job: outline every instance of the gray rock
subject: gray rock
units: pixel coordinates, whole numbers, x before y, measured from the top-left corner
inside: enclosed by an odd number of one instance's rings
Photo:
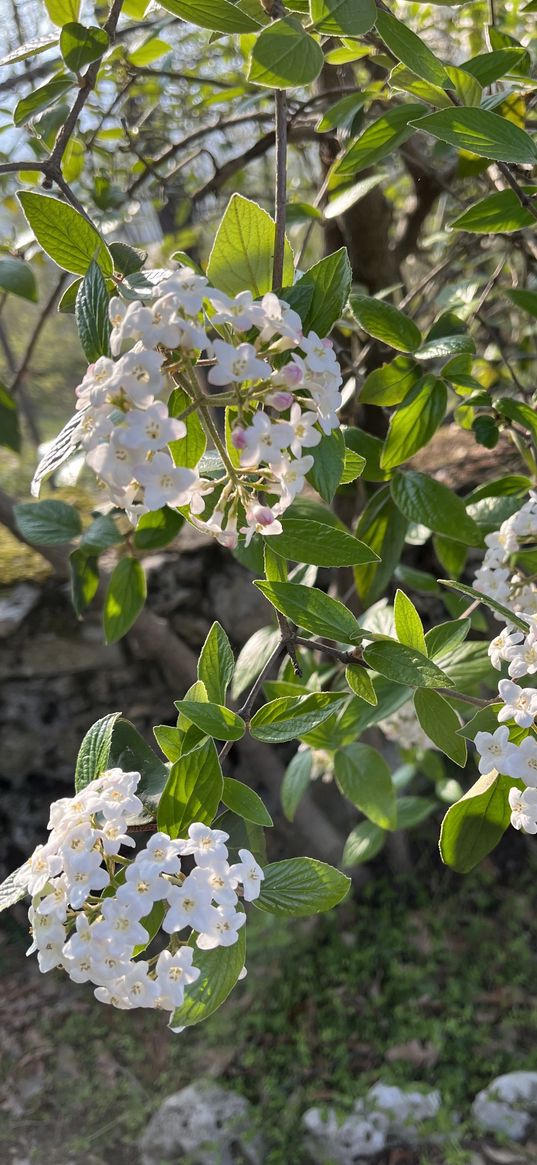
[[[39,588],[30,584],[22,583],[15,586],[0,598],[0,639],[6,638],[16,631],[39,600],[40,595]]]
[[[312,1108],[303,1115],[303,1123],[306,1133],[306,1146],[316,1165],[359,1165],[370,1160],[383,1150],[386,1144],[387,1120],[381,1113],[365,1113],[363,1103],[358,1101],[353,1112],[341,1125],[333,1108],[324,1109]]]
[[[397,1086],[387,1085],[379,1081],[367,1093],[366,1106],[383,1114],[387,1118],[389,1141],[397,1143],[413,1143],[421,1138],[420,1126],[426,1121],[433,1119],[439,1112],[441,1105],[441,1095],[439,1091],[424,1092],[415,1087],[404,1089]]]
[[[501,1133],[516,1141],[521,1141],[528,1135],[533,1121],[537,1116],[537,1072],[523,1071],[516,1071],[498,1077],[485,1089],[478,1093],[472,1104],[472,1115],[477,1124],[483,1129],[489,1132]]]
[[[167,1098],[152,1118],[140,1142],[141,1165],[231,1165],[263,1165],[263,1151],[260,1139],[254,1129],[250,1105],[246,1099],[209,1081],[197,1081]]]

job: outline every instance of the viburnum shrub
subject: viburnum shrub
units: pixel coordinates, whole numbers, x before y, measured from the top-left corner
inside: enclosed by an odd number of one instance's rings
[[[10,54],[4,65],[59,49],[63,70],[16,104],[12,120],[25,131],[32,157],[0,162],[0,174],[34,173],[61,196],[25,188],[17,193],[32,243],[75,280],[63,290],[60,309],[73,312],[88,368],[73,395],[73,414],[36,467],[32,494],[72,456],[89,466],[95,509],[90,523],[57,497],[14,506],[16,530],[30,544],[69,543],[72,598],[77,616],[102,601],[105,639],[116,643],[134,626],[147,598],[142,554],[169,545],[185,522],[214,538],[257,576],[253,583],[267,602],[267,624],[245,644],[236,660],[226,631],[215,621],[200,652],[196,683],[176,700],[177,722],[153,728],[162,759],[120,713],[110,712],[88,729],[76,762],[74,795],[51,805],[48,836],[0,888],[2,908],[29,894],[30,949],[44,972],[58,969],[91,986],[102,1003],[164,1010],[175,1032],[212,1015],[245,972],[248,909],[294,918],[333,908],[348,895],[351,879],[335,866],[307,857],[267,862],[264,832],[273,822],[257,791],[226,773],[229,753],[247,736],[263,745],[298,743],[280,788],[283,812],[291,822],[312,780],[331,781],[360,815],[340,854],[344,871],[377,856],[391,831],[415,827],[444,803],[439,853],[450,867],[466,873],[493,849],[508,827],[537,835],[537,422],[532,400],[535,341],[519,313],[537,317],[537,292],[520,285],[535,259],[536,188],[531,184],[537,144],[521,123],[536,91],[529,49],[493,19],[484,44],[484,25],[473,14],[461,30],[461,52],[440,44],[433,22],[415,32],[399,3],[396,14],[370,0],[311,2],[308,15],[279,6],[166,0],[165,12],[221,35],[235,52],[232,85],[225,57],[217,57],[228,87],[261,122],[276,109],[276,129],[256,146],[259,156],[275,146],[275,216],[238,192],[227,203],[203,269],[182,250],[156,268],[124,240],[112,241],[125,202],[204,131],[195,130],[148,162],[129,117],[127,92],[153,100],[140,81],[167,43],[130,44],[131,20],[159,21],[140,4],[115,0],[103,27],[86,27],[48,0],[47,12],[61,31]],[[406,238],[428,217],[418,198],[425,177],[445,203],[455,186],[456,218],[437,220],[428,244],[436,262],[422,279],[366,284],[346,215],[381,185],[397,190],[403,164],[416,179],[417,210],[408,214]],[[487,452],[490,478],[465,496],[410,460],[433,442],[448,418]],[[286,147],[304,131],[334,135],[323,157],[326,173],[312,202],[298,204],[306,228],[296,255],[286,236]],[[477,286],[448,287],[462,233],[484,239]],[[16,255],[0,262],[0,285],[9,293],[34,297],[27,233]],[[312,230],[337,220],[344,245],[303,269]],[[0,411],[7,447],[18,448],[15,394],[0,388]],[[206,192],[212,195],[255,154],[222,161]],[[342,87],[310,89],[323,69],[346,68]],[[98,161],[90,194],[84,183],[84,149]],[[496,447],[518,458],[517,472],[495,463]],[[428,569],[416,568],[407,550],[421,547]],[[423,617],[408,592],[434,600]],[[57,104],[73,86],[77,92],[66,115]],[[106,156],[121,188],[98,169]],[[248,75],[239,85],[236,66],[248,56]],[[119,162],[107,143],[122,138]],[[122,150],[134,172],[122,171]]]

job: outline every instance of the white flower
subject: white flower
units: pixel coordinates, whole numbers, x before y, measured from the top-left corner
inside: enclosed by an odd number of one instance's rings
[[[194,316],[198,315],[202,308],[206,285],[208,281],[206,277],[198,274],[190,268],[185,266],[171,273],[169,277],[161,281],[156,290],[159,296],[165,295],[167,299],[171,299],[175,305],[183,310],[187,315]]]
[[[117,901],[128,907],[133,918],[142,919],[150,913],[152,907],[157,900],[161,900],[167,896],[168,885],[160,876],[154,864],[150,862],[146,864],[137,860],[126,868],[125,881],[119,888],[116,895]]]
[[[163,996],[171,1000],[173,1008],[180,1006],[184,998],[185,987],[198,979],[201,971],[193,965],[193,949],[189,947],[183,947],[173,955],[169,950],[162,951],[157,960],[156,967],[156,983]]]
[[[265,314],[261,305],[254,302],[252,293],[248,291],[241,292],[233,298],[220,291],[212,291],[206,296],[216,310],[210,320],[215,324],[228,324],[238,331],[247,331],[253,326],[262,326]]]
[[[303,334],[300,316],[284,301],[280,300],[273,292],[268,292],[263,297],[260,305],[263,311],[264,321],[260,336],[261,341],[270,340],[276,334],[289,339],[293,343],[302,345]]]
[[[166,505],[179,508],[187,503],[190,491],[195,486],[198,479],[196,475],[192,470],[181,467],[176,467],[168,453],[161,452],[155,454],[152,460],[137,466],[135,470],[136,478],[144,488],[144,502],[150,511],[155,511]]]
[[[305,478],[313,465],[314,461],[312,456],[308,455],[304,457],[291,460],[284,458],[280,464],[274,469],[281,485],[280,503],[277,508],[279,512],[287,508],[296,496],[304,488]]]
[[[62,961],[62,952],[64,937],[64,933],[63,928],[59,928],[57,932],[50,933],[45,943],[37,950],[37,956],[40,972],[45,973],[61,965]]]
[[[186,425],[182,422],[169,416],[167,406],[162,402],[157,402],[143,410],[138,409],[132,410],[127,414],[125,426],[122,430],[122,439],[124,447],[134,449],[142,449],[148,452],[161,450],[170,442],[184,437],[186,433]]]
[[[203,931],[210,924],[212,907],[211,902],[211,887],[201,884],[190,875],[180,887],[173,885],[169,887],[167,897],[170,907],[162,925],[164,930],[168,933],[178,932],[189,926],[196,930]]]
[[[246,901],[252,901],[258,898],[261,891],[261,883],[265,877],[264,871],[256,861],[251,852],[245,849],[239,849],[240,864],[232,865],[231,871],[243,885],[243,896]]]
[[[62,862],[60,856],[52,852],[49,846],[38,845],[29,859],[21,869],[21,880],[25,880],[30,896],[38,895],[46,886],[49,881],[62,871]]]
[[[125,346],[129,346],[129,341],[141,341],[145,348],[153,349],[158,345],[172,349],[178,345],[179,335],[175,322],[176,308],[177,304],[173,297],[164,296],[155,301],[151,306],[145,306],[138,301],[130,303],[127,307],[120,323],[112,329],[110,340],[110,348],[112,355],[117,356]]]
[[[246,915],[231,908],[219,906],[210,908],[212,912],[210,923],[198,936],[196,942],[199,949],[208,950],[221,946],[227,947],[234,944],[238,938],[238,931],[246,920]]]
[[[212,866],[215,861],[227,861],[228,853],[225,842],[229,840],[229,835],[220,829],[212,829],[206,825],[198,822],[190,825],[188,831],[188,840],[182,841],[182,854],[193,854],[198,866]]]
[[[493,570],[483,565],[476,573],[474,582],[476,589],[501,603],[508,602],[510,590],[509,575],[509,570],[502,568]]]
[[[94,854],[90,852],[83,855],[72,861],[69,866],[67,879],[68,883],[68,896],[69,902],[73,909],[77,910],[82,907],[91,891],[103,890],[109,883],[109,875],[100,865],[96,863]],[[96,854],[98,863],[101,858]]]
[[[310,372],[315,374],[334,373],[339,374],[339,366],[333,350],[332,342],[326,338],[322,339],[314,332],[310,331],[307,336],[303,336],[300,340],[300,347],[305,356],[305,362]]]
[[[46,896],[40,899],[37,911],[40,915],[46,916],[50,916],[54,921],[62,923],[65,921],[67,915],[68,895],[67,881],[64,874],[51,880],[47,885],[46,892]]]
[[[313,412],[302,412],[300,404],[294,403],[291,409],[289,422],[293,429],[294,437],[290,447],[293,454],[299,459],[302,447],[310,448],[317,445],[321,440],[322,435],[320,431],[314,427],[317,421],[317,414]]]
[[[511,678],[516,679],[528,674],[535,674],[537,671],[537,636],[533,634],[529,634],[523,643],[510,649],[508,655],[510,661],[508,671]]]
[[[501,725],[494,733],[482,732],[477,733],[474,741],[479,757],[479,772],[486,775],[494,769],[500,772],[507,772],[505,765],[513,747],[509,742],[509,728]]]
[[[136,451],[126,446],[124,442],[125,433],[123,429],[116,429],[107,443],[98,445],[86,454],[86,461],[98,476],[108,483],[121,488],[128,486],[135,476],[135,465],[140,456]]]
[[[130,903],[121,902],[117,898],[112,897],[103,899],[101,909],[102,919],[94,924],[94,936],[97,941],[108,941],[111,952],[118,955],[130,954],[135,947],[147,943],[148,939],[148,933],[138,920],[133,918],[130,909]]]
[[[515,779],[522,779],[527,785],[537,789],[537,741],[534,736],[528,736],[518,745],[511,745],[504,772]]]
[[[515,829],[520,830],[533,835],[537,834],[537,789],[533,788],[526,789],[522,792],[514,785],[509,791],[508,797],[511,810],[511,823]]]
[[[182,842],[173,840],[164,831],[153,834],[146,846],[138,855],[137,862],[143,863],[144,867],[151,865],[159,872],[170,873],[179,873],[180,866],[179,855],[182,851]]]
[[[498,713],[498,721],[501,722],[512,719],[521,727],[528,728],[532,725],[537,713],[537,689],[529,688],[523,689],[511,681],[505,679],[500,681],[498,686],[499,694],[505,705]]]
[[[118,854],[121,847],[124,846],[134,847],[136,842],[123,831],[123,822],[119,819],[117,820],[108,820],[98,832],[103,848],[105,854],[112,855]]]
[[[31,906],[28,913],[29,920],[32,932],[32,942],[26,953],[27,956],[45,947],[48,942],[59,943],[65,941],[65,932],[62,924],[54,915],[42,914],[33,906]]]
[[[143,802],[135,795],[135,791],[141,779],[140,773],[134,771],[130,772],[115,768],[101,775],[99,779],[99,808],[107,820],[137,816],[143,811]]]
[[[263,506],[259,504],[255,504],[246,514],[247,526],[241,528],[241,533],[245,534],[245,545],[248,546],[253,536],[256,532],[267,536],[276,535],[282,533],[283,528],[275,513],[267,506]]]
[[[521,642],[523,638],[522,632],[508,628],[504,628],[492,641],[489,647],[488,653],[492,664],[497,670],[500,670],[503,662],[510,658],[508,653],[512,647]]]
[[[210,345],[217,363],[209,370],[208,379],[210,383],[219,386],[224,386],[233,382],[238,383],[250,380],[267,380],[271,373],[271,367],[267,362],[258,358],[255,346],[245,342],[236,347],[224,341],[217,339]]]
[[[226,861],[213,861],[210,866],[196,867],[189,876],[191,880],[210,889],[212,899],[220,905],[227,906],[235,906],[237,902],[237,895],[235,890],[238,880],[232,869]]]
[[[282,450],[290,445],[293,438],[293,430],[288,422],[274,421],[264,412],[259,411],[254,415],[251,425],[242,431],[244,435],[241,456],[241,464],[245,466],[253,466],[262,461],[272,464],[280,462],[282,455]]]

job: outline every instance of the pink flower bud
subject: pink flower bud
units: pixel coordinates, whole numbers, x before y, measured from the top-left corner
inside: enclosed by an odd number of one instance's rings
[[[244,449],[247,443],[245,430],[237,426],[232,432],[231,437],[231,442],[234,447],[239,450]]]
[[[260,505],[255,505],[250,512],[249,517],[250,519],[263,526],[270,526],[275,520],[273,512],[269,507]]]
[[[299,365],[292,361],[282,368],[280,375],[290,386],[296,386],[303,380],[303,373]]]
[[[292,394],[284,391],[279,391],[272,394],[267,399],[271,406],[279,411],[283,411],[291,407],[294,398]]]
[[[326,337],[322,339],[322,344],[325,348],[329,348],[332,349],[334,345],[331,339],[327,337]]]

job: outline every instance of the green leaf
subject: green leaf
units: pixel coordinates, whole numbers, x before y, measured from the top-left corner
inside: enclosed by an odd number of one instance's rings
[[[149,746],[131,722],[121,716],[114,725],[108,762],[108,768],[118,767],[126,771],[139,771],[142,777],[136,793],[144,799],[150,799],[152,811],[155,800],[161,793],[168,779],[168,768]]]
[[[24,125],[38,114],[60,100],[63,95],[73,87],[73,78],[63,73],[55,76],[44,85],[35,89],[28,95],[18,101],[13,114],[13,121],[15,126],[19,127]]]
[[[0,262],[0,290],[17,296],[36,303],[38,299],[37,287],[34,274],[29,264],[15,258],[2,258]]]
[[[58,41],[57,35],[48,34],[43,36],[34,38],[26,42],[0,59],[0,67],[17,63],[26,59],[32,56],[38,55],[57,45]]]
[[[79,548],[73,551],[69,557],[71,585],[71,598],[76,615],[80,618],[97,593],[100,580],[98,562],[96,557],[88,555],[85,550]]]
[[[380,406],[391,406],[399,404],[416,384],[420,378],[421,371],[411,357],[400,355],[372,371],[366,378],[360,392],[360,402],[364,404],[374,404]]]
[[[299,857],[272,863],[265,867],[265,878],[262,883],[261,894],[253,904],[259,909],[280,917],[304,917],[329,910],[340,903],[347,895],[350,887],[350,879],[332,866],[308,857]]]
[[[427,646],[421,619],[413,603],[404,592],[398,589],[395,596],[394,607],[394,618],[396,634],[400,643],[415,649],[423,655],[428,656]]]
[[[496,51],[479,54],[461,65],[461,68],[468,72],[479,82],[482,87],[488,87],[511,70],[519,65],[524,55],[524,50],[520,48],[504,48]]]
[[[279,89],[293,88],[311,84],[320,74],[324,60],[322,51],[318,43],[306,32],[298,18],[292,14],[274,21],[262,30],[254,42],[248,76],[249,81],[260,86]]]
[[[362,821],[350,833],[346,841],[341,861],[343,868],[349,868],[370,861],[380,852],[384,845],[386,838],[386,831],[368,821]]]
[[[460,103],[465,106],[480,106],[482,98],[482,87],[478,80],[471,75],[466,69],[453,66],[446,66],[446,71],[448,75],[450,83],[447,88],[454,90]]]
[[[451,229],[476,233],[491,234],[499,232],[507,233],[519,230],[534,224],[535,220],[530,211],[523,206],[514,191],[509,189],[491,194],[477,202],[451,222]],[[528,194],[537,194],[537,187],[524,186],[524,191]],[[513,293],[508,292],[511,298]]]
[[[307,310],[302,317],[303,329],[305,333],[313,329],[321,338],[326,336],[342,313],[347,300],[351,284],[352,272],[346,248],[342,247],[328,256],[320,260],[305,272],[292,287],[293,296],[287,297],[285,288],[282,292],[282,299],[291,299],[305,290],[312,288],[312,293]]]
[[[173,763],[180,758],[182,752],[183,734],[175,727],[167,725],[158,725],[153,728],[153,733],[159,747],[168,760]]]
[[[95,362],[102,355],[109,356],[110,352],[109,344],[111,329],[109,317],[109,295],[103,275],[97,263],[92,260],[77,292],[75,307],[75,318],[82,348],[89,363]]]
[[[192,1026],[209,1018],[226,1000],[236,983],[245,963],[246,951],[245,929],[244,925],[238,934],[238,940],[230,946],[217,948],[207,951],[195,949],[193,964],[202,972],[196,981],[186,987],[184,1001],[172,1014],[169,1025],[172,1031]]]
[[[282,807],[285,817],[292,822],[299,804],[306,791],[310,785],[312,768],[312,755],[310,749],[297,751],[286,769],[280,791]]]
[[[398,799],[397,804],[397,829],[406,829],[414,827],[420,824],[430,816],[434,811],[436,807],[435,802],[420,796],[405,796]]]
[[[417,717],[423,730],[432,742],[455,763],[463,769],[466,763],[467,753],[465,742],[456,734],[460,726],[459,718],[448,702],[441,695],[434,691],[422,689],[415,692],[414,697],[414,705]]]
[[[436,556],[442,567],[448,574],[458,577],[461,573],[464,567],[468,553],[467,547],[460,543],[446,537],[438,535],[433,537],[433,545]]]
[[[328,35],[360,36],[367,32],[374,26],[377,13],[374,0],[310,0],[310,16],[318,31]]]
[[[535,318],[537,318],[537,292],[526,289],[508,289],[507,294],[510,299],[515,305],[528,313]],[[535,221],[533,216],[530,217],[533,224]],[[533,188],[535,189],[537,193],[537,188]]]
[[[300,697],[281,697],[266,704],[257,711],[250,722],[250,732],[255,738],[268,743],[278,743],[288,740],[296,739],[325,720],[347,700],[347,693],[331,692],[320,692]]]
[[[360,517],[357,528],[357,534],[367,539],[367,543],[380,557],[379,563],[357,567],[354,571],[356,590],[364,605],[368,605],[376,601],[383,593],[397,565],[404,545],[407,525],[392,499],[388,487],[383,487],[373,496]]]
[[[353,313],[360,326],[370,335],[399,351],[411,352],[418,348],[421,342],[421,334],[416,324],[395,307],[387,302],[368,296],[351,294],[350,299],[350,305]]]
[[[107,715],[94,723],[83,738],[77,757],[75,772],[75,791],[79,792],[109,768],[109,760],[114,729],[122,713],[116,712]]]
[[[386,830],[395,830],[397,820],[395,792],[389,767],[380,752],[366,744],[351,744],[345,748],[337,751],[335,755],[335,777],[340,790],[371,822]]]
[[[320,522],[288,517],[282,520],[283,533],[271,538],[271,548],[278,554],[293,561],[327,567],[349,566],[378,560],[378,556],[367,546],[351,534]]]
[[[403,63],[423,80],[441,88],[449,85],[449,78],[443,65],[417,34],[386,10],[378,10],[376,18],[376,29],[383,41],[399,61]]]
[[[443,657],[460,644],[466,638],[471,627],[471,621],[468,617],[445,622],[429,630],[425,636],[428,657],[435,659],[438,655]]]
[[[77,510],[73,506],[58,500],[48,500],[40,502],[15,504],[14,511],[15,521],[18,530],[28,542],[38,545],[45,545],[69,542],[81,533],[81,521]]]
[[[363,657],[368,666],[395,682],[414,688],[419,687],[433,688],[454,686],[452,681],[438,666],[417,650],[396,642],[387,640],[372,643],[364,649]]]
[[[28,894],[28,889],[23,872],[24,867],[20,867],[8,875],[8,876],[0,885],[0,912],[9,908],[15,904]]]
[[[444,381],[429,373],[420,379],[392,416],[380,463],[382,469],[391,469],[407,460],[428,443],[443,421],[447,405],[447,389]]]
[[[333,129],[351,129],[357,112],[362,108],[367,99],[367,93],[356,91],[343,97],[328,107],[319,120],[315,128],[318,134]]]
[[[137,48],[129,51],[129,60],[131,64],[138,68],[148,66],[173,51],[170,44],[156,37],[151,37]]]
[[[223,780],[220,765],[213,740],[206,740],[190,752],[184,754],[173,764],[159,803],[157,813],[158,830],[163,830],[173,838],[185,836],[190,825],[195,821],[210,825],[215,817],[223,793]]]
[[[261,672],[278,645],[280,638],[279,630],[269,626],[258,629],[246,643],[240,652],[235,665],[235,671],[232,683],[231,692],[233,699],[237,699],[241,694]]]
[[[294,583],[272,583],[264,581],[255,581],[254,585],[260,590],[274,607],[289,618],[292,622],[317,635],[349,644],[360,639],[364,635],[355,617],[340,601],[330,597],[317,588],[309,587]]]
[[[22,190],[17,195],[26,219],[39,244],[48,256],[62,268],[75,274],[85,274],[92,260],[96,260],[105,275],[111,275],[113,271],[113,262],[109,251],[96,229],[87,219],[72,207],[56,198],[39,193]]]
[[[76,21],[78,18],[80,7],[80,0],[45,0],[45,6],[51,21],[60,27],[69,22]]]
[[[253,33],[259,31],[259,23],[229,0],[159,0],[159,5],[181,19],[200,27],[223,33]]]
[[[328,203],[324,209],[323,214],[324,219],[329,221],[345,213],[387,177],[384,173],[377,173],[364,178],[353,184],[335,195]],[[321,133],[321,126],[317,128]],[[322,128],[330,128],[326,125]]]
[[[388,111],[371,124],[365,130],[334,163],[332,173],[342,177],[346,176],[353,177],[362,170],[377,163],[405,142],[415,131],[410,122],[424,112],[424,105],[409,103],[391,107]]]
[[[534,166],[537,162],[537,147],[530,136],[518,126],[497,114],[484,109],[458,107],[451,110],[442,110],[413,120],[414,129],[422,130],[460,150],[469,151],[481,157]]]
[[[349,447],[346,447],[344,464],[342,474],[340,480],[340,485],[345,485],[353,482],[363,473],[366,463],[366,459]]]
[[[442,822],[440,837],[440,852],[443,862],[459,873],[467,873],[495,848],[509,825],[511,812],[508,799],[510,787],[522,787],[520,783],[494,772],[482,776],[461,799],[450,806]]]
[[[534,409],[527,404],[523,402],[516,401],[508,397],[497,399],[495,405],[496,409],[503,415],[523,426],[532,436],[534,442],[537,442],[537,414]]]
[[[99,515],[83,532],[79,547],[87,554],[100,554],[122,540],[123,536],[111,514],[106,515]]]
[[[262,800],[256,792],[244,783],[229,777],[225,777],[222,798],[224,804],[239,816],[262,827],[273,827],[273,822]]]
[[[209,701],[220,704],[225,701],[227,689],[233,677],[235,665],[234,657],[228,637],[220,623],[215,621],[212,625],[201,650],[197,668],[198,679],[204,682]]]
[[[213,702],[198,702],[194,700],[185,699],[176,702],[176,707],[182,713],[205,734],[220,740],[239,740],[244,734],[246,725],[241,717],[226,707]]]
[[[477,732],[484,731],[493,733],[498,726],[498,713],[502,706],[502,702],[496,702],[479,709],[473,717],[465,724],[458,728],[458,734],[468,740],[474,741]]]
[[[455,334],[442,337],[437,337],[429,340],[424,344],[414,353],[415,359],[425,361],[443,359],[457,355],[466,353],[473,354],[475,351],[475,345],[473,340],[468,335]]]
[[[138,522],[133,538],[133,545],[140,550],[158,549],[167,546],[177,535],[184,524],[184,519],[182,515],[169,507],[165,506],[158,510],[142,515]]]
[[[110,578],[104,602],[103,621],[105,637],[107,644],[115,643],[128,632],[135,622],[144,606],[146,595],[146,578],[141,564],[132,557],[125,557],[118,562]]]
[[[288,582],[288,572],[286,559],[281,557],[271,549],[270,543],[266,540],[263,552],[265,573],[266,580],[274,582]]]
[[[492,610],[502,615],[506,622],[512,623],[520,629],[527,635],[530,629],[526,621],[521,618],[512,611],[489,596],[466,584],[452,580],[438,579],[440,584],[448,587],[468,596],[473,599],[478,599]]]
[[[349,665],[345,671],[345,677],[347,682],[353,693],[370,704],[375,705],[378,703],[377,696],[369,672],[364,668],[359,666]]]
[[[19,452],[21,439],[17,407],[14,399],[1,382],[0,384],[0,446],[6,447],[11,449],[15,452]]]
[[[275,224],[271,216],[256,203],[238,194],[233,194],[218,228],[207,266],[207,275],[213,285],[233,296],[246,289],[258,297],[271,290],[275,239]],[[293,261],[291,249],[286,241],[284,264],[284,281],[290,282],[293,277]]]
[[[323,435],[320,442],[312,451],[314,463],[311,469],[306,475],[307,479],[323,500],[331,502],[338,487],[344,467],[345,455],[345,442],[342,432],[338,429],[330,433]]]
[[[482,546],[482,535],[477,525],[467,513],[463,501],[449,489],[427,475],[416,471],[397,472],[391,483],[392,496],[397,506],[409,521],[419,523],[434,531],[466,545],[475,546]]]
[[[63,25],[60,37],[60,51],[67,67],[74,73],[79,73],[82,68],[101,58],[108,47],[109,38],[105,30],[97,26],[91,26],[87,27],[77,22],[69,22]]]
[[[197,466],[206,449],[207,439],[200,419],[197,413],[191,413],[184,421],[186,428],[186,435],[169,443],[169,449],[175,464],[181,467],[192,468]],[[177,419],[192,402],[182,388],[174,388],[168,402],[169,415]]]

